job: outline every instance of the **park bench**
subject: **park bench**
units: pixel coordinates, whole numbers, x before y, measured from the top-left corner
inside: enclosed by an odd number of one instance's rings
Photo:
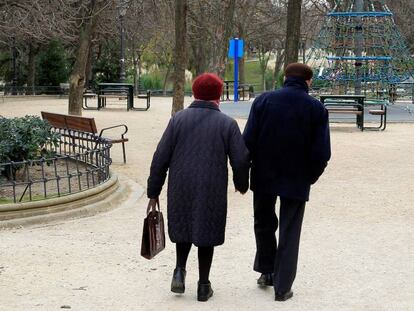
[[[251,89],[249,84],[240,84],[238,87],[238,92],[239,96],[238,97],[240,101],[243,101],[250,100],[250,96],[251,94],[250,89]]]
[[[151,91],[149,90],[145,90],[143,84],[141,80],[138,81],[138,86],[137,90],[136,95],[138,99],[145,99],[146,101],[146,107],[142,108],[136,108],[134,107],[131,109],[136,110],[143,111],[147,111],[150,107]]]
[[[383,100],[374,100],[370,99],[365,101],[364,106],[367,107],[371,106],[372,107],[376,106],[379,108],[377,109],[368,109],[368,113],[371,115],[380,117],[380,125],[376,127],[364,127],[364,129],[373,130],[379,130],[384,131],[386,127],[387,115],[387,108],[388,102]]]
[[[70,94],[69,93],[70,84],[68,83],[60,83],[59,85],[61,92],[61,94],[66,95]]]
[[[88,104],[88,100],[95,99],[97,96],[97,94],[91,90],[85,90],[85,92],[83,94],[83,109],[86,110],[97,110],[99,109],[98,105],[97,107],[89,107]]]
[[[240,101],[244,101],[249,100],[254,95],[253,86],[249,84],[239,84],[238,87],[238,97]],[[230,92],[231,84],[233,87],[233,92],[234,90],[234,81],[232,80],[226,80],[222,82],[224,83],[223,90],[221,98],[222,101],[226,100],[229,101],[230,99]]]
[[[94,118],[83,117],[79,116],[67,115],[60,114],[47,112],[42,111],[41,114],[43,119],[48,121],[52,126],[59,129],[63,129],[72,130],[89,133],[97,134],[98,132]],[[99,133],[99,137],[105,138],[113,144],[120,143],[122,144],[123,156],[123,160],[126,164],[126,157],[125,144],[129,139],[124,137],[128,130],[128,126],[121,124],[101,129]],[[124,130],[120,137],[115,139],[102,136],[104,132],[116,128],[124,128]],[[74,139],[77,137],[71,137]]]

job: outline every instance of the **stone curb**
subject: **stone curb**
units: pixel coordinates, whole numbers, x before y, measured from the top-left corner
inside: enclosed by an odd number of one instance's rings
[[[0,229],[12,229],[26,227],[39,224],[52,223],[64,220],[73,219],[92,216],[104,212],[123,206],[129,206],[137,202],[144,192],[143,188],[134,182],[123,177],[118,182],[118,177],[114,175],[115,182],[103,190],[92,195],[86,196],[69,202],[56,205],[43,207],[21,211],[13,211],[10,213],[19,213],[22,215],[15,215],[13,219],[0,220]],[[16,216],[22,216],[17,219]]]
[[[111,178],[107,181],[94,188],[79,192],[74,194],[43,200],[29,202],[17,203],[9,203],[0,205],[0,216],[2,212],[15,211],[20,211],[30,209],[35,209],[43,207],[60,205],[61,204],[68,203],[87,198],[100,193],[108,189],[118,183],[118,176],[111,173]],[[1,215],[0,218],[1,221]]]

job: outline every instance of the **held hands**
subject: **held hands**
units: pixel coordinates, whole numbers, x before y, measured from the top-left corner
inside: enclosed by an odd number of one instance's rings
[[[240,194],[245,195],[247,192],[247,190],[243,192],[237,189],[235,189],[235,192],[239,192]]]

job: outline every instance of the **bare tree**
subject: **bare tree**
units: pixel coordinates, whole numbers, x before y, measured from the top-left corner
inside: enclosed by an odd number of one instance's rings
[[[287,17],[286,39],[285,58],[285,67],[290,63],[298,62],[298,54],[300,41],[301,15],[302,0],[288,0]]]
[[[179,111],[183,109],[184,103],[185,71],[187,64],[187,52],[186,54],[187,46],[187,17],[188,7],[187,0],[175,0],[175,36],[174,59],[174,85],[173,94],[172,115]]]

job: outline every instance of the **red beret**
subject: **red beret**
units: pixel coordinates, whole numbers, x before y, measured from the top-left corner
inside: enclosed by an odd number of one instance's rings
[[[193,81],[192,90],[193,94],[196,99],[205,100],[215,100],[220,99],[222,92],[223,86],[223,82],[217,75],[210,73],[205,73],[200,75]]]

